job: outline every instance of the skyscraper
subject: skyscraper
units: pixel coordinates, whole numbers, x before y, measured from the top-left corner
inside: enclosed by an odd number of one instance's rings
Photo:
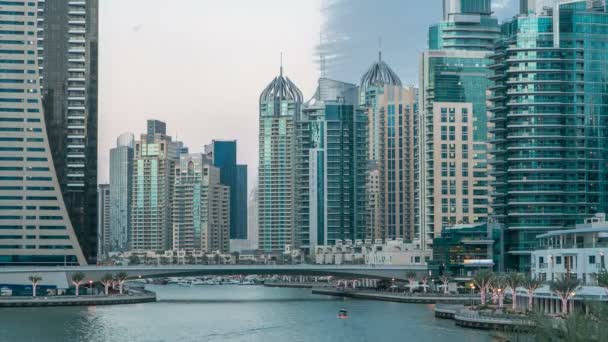
[[[367,131],[367,121],[365,113],[360,109],[358,87],[355,85],[322,78],[315,94],[302,108],[302,112],[296,120],[295,186],[296,232],[296,247],[311,250],[318,245],[333,245],[338,240],[361,240],[366,238],[366,211]]]
[[[417,200],[416,193],[416,174],[417,120],[418,113],[417,98],[417,89],[403,87],[399,78],[382,59],[381,53],[378,59],[363,76],[361,82],[361,103],[366,109],[368,125],[368,156],[369,162],[367,179],[368,207],[368,237],[376,239],[392,239],[401,238],[411,242],[416,237],[415,230]]]
[[[175,183],[172,207],[173,249],[178,250],[210,252],[219,251],[223,253],[228,253],[230,249],[230,238],[229,234],[230,220],[230,188],[220,182],[220,170],[203,154],[181,155],[175,170]]]
[[[282,251],[286,245],[293,245],[294,239],[294,141],[294,119],[299,115],[303,99],[302,93],[290,79],[283,76],[283,67],[281,73],[266,88],[260,96],[259,129],[258,211],[259,227],[259,248],[268,251]]]
[[[39,49],[38,60],[40,70],[43,104],[49,142],[58,179],[71,221],[84,253],[89,262],[95,262],[97,236],[97,191],[98,65],[98,0],[75,1],[71,0],[55,0],[51,1],[38,1],[38,13],[37,40]]]
[[[258,190],[255,186],[249,194],[248,209],[248,235],[249,247],[254,250],[257,250],[259,247],[259,240],[258,217]]]
[[[420,136],[423,141],[420,145],[420,223],[422,246],[431,248],[433,237],[439,237],[444,227],[462,223],[483,222],[487,220],[489,204],[489,179],[487,161],[487,124],[486,91],[490,84],[489,56],[500,33],[497,19],[491,16],[491,0],[444,0],[444,10],[443,21],[429,29],[429,50],[422,54],[420,62]]]
[[[247,187],[247,180],[246,175],[239,174],[239,169],[244,167],[246,173],[246,166],[237,164],[237,141],[223,141],[215,140],[210,144],[205,147],[205,152],[213,162],[214,165],[220,169],[220,175],[221,183],[230,187],[230,202],[231,206],[230,219],[230,239],[247,239],[246,209]],[[244,217],[239,217],[239,214],[243,214],[244,210]]]
[[[494,70],[490,109],[491,113],[492,173],[495,178],[493,204],[494,216],[504,227],[505,269],[528,270],[535,263],[539,268],[539,261],[529,259],[536,242],[536,236],[550,230],[571,229],[591,215],[608,212],[608,146],[606,142],[608,137],[608,32],[606,28],[608,13],[605,1],[542,1],[543,6],[538,6],[540,1],[522,2],[522,14],[503,24],[502,31],[504,36],[492,58]]]
[[[172,245],[171,207],[175,174],[175,165],[183,147],[180,142],[174,142],[171,137],[166,135],[164,125],[155,124],[150,120],[147,125],[157,127],[163,126],[162,129],[148,129],[148,133],[141,135],[140,140],[135,142],[133,167],[131,227],[131,249],[139,251],[163,251],[171,249]]]
[[[111,230],[111,209],[110,205],[111,201],[110,184],[100,184],[98,187],[98,223],[97,225],[98,229],[97,236],[98,240],[97,244],[98,250],[97,252],[98,260],[103,260],[111,250],[112,233]]]
[[[110,150],[110,194],[111,198],[110,205],[110,243],[108,251],[113,252],[120,252],[129,250],[129,246],[131,230],[131,211],[132,199],[134,135],[131,133],[123,133],[117,140],[117,146]]]
[[[235,214],[237,222],[236,224],[237,232],[236,239],[249,239],[248,230],[248,166],[239,164],[236,169],[236,187],[234,191],[236,192],[236,205]]]
[[[0,29],[2,33],[0,55],[0,228],[2,235],[0,242],[0,266],[52,265],[70,265],[87,264],[66,209],[54,165],[42,102],[39,67],[41,54],[36,36],[39,11],[37,1],[21,2],[4,2],[0,14]],[[98,194],[95,183],[94,198]],[[95,240],[90,246],[97,245]],[[91,236],[96,237],[96,230]]]

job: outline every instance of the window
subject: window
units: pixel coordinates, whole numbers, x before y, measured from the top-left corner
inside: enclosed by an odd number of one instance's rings
[[[593,256],[589,256],[589,264],[594,264],[596,263],[596,259],[595,255],[591,255]]]
[[[562,257],[560,256],[556,256],[555,260],[555,264],[560,265],[562,264]]]

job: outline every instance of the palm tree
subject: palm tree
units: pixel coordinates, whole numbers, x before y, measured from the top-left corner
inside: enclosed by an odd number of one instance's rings
[[[127,273],[123,271],[118,273],[115,278],[119,285],[119,294],[122,295],[123,293],[123,286],[125,282],[128,278],[128,274]]]
[[[450,281],[450,276],[447,274],[445,274],[440,277],[440,280],[444,287],[444,294],[448,294],[448,285]]]
[[[79,288],[84,282],[85,275],[82,273],[80,272],[76,272],[78,273],[74,273],[71,278],[72,280],[72,282],[75,287],[75,295],[78,296],[79,296]]]
[[[567,315],[568,311],[568,302],[571,298],[575,296],[575,292],[580,288],[581,282],[577,279],[571,277],[568,272],[558,279],[550,283],[550,289],[555,295],[561,299],[562,303],[562,313]]]
[[[428,279],[428,277],[427,276],[423,276],[421,279],[421,282],[423,286],[423,289],[424,293],[427,293]]]
[[[410,272],[406,274],[406,277],[408,281],[408,285],[410,289],[410,292],[413,292],[414,287],[414,283],[418,284],[416,273],[412,272]]]
[[[29,279],[32,284],[32,296],[35,297],[36,297],[36,291],[38,284],[42,281],[42,277],[38,275],[33,275],[29,277]]]
[[[522,286],[523,282],[524,279],[522,275],[518,273],[510,273],[505,276],[505,282],[508,288],[510,288],[512,292],[512,310],[516,310],[517,306],[517,288],[521,286]]]
[[[506,281],[506,276],[504,275],[499,275],[495,276],[491,286],[496,295],[496,297],[498,301],[499,308],[503,308],[504,304],[505,290],[508,287]]]
[[[480,292],[481,305],[486,305],[486,293],[490,287],[492,283],[494,276],[493,272],[489,270],[480,270],[473,278],[473,282],[475,286],[479,288]]]
[[[534,292],[542,286],[543,282],[540,280],[532,277],[528,275],[524,278],[521,286],[522,286],[526,289],[528,297],[528,310],[532,311],[533,307],[533,300]]]
[[[114,280],[114,277],[110,273],[106,274],[101,278],[101,283],[103,284],[105,292],[105,295],[108,296],[109,294],[109,288],[112,284]]]

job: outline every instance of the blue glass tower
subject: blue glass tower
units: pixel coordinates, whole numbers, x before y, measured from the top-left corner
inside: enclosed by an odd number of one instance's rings
[[[495,178],[493,208],[496,219],[504,225],[506,268],[528,270],[536,262],[529,257],[536,242],[536,236],[549,230],[570,229],[592,214],[608,212],[608,139],[608,15],[605,1],[572,1],[561,4],[557,1],[522,1],[522,14],[502,26],[504,36],[492,57],[494,71],[490,111],[493,174]]]

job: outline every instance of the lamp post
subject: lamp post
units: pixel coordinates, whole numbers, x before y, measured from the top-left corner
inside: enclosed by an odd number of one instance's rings
[[[90,292],[92,296],[93,294],[93,281],[91,280],[89,280]]]

